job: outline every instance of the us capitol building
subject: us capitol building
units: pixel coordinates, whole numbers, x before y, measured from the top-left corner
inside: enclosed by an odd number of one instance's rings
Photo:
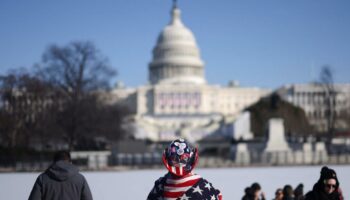
[[[245,117],[249,126],[249,113],[242,113],[243,109],[256,102],[262,97],[270,93],[270,90],[252,87],[240,87],[236,81],[231,81],[228,86],[210,85],[206,82],[204,63],[200,56],[200,52],[193,34],[184,24],[181,19],[181,12],[175,2],[171,11],[171,18],[170,22],[160,33],[153,49],[153,57],[148,66],[149,80],[149,84],[135,88],[128,88],[121,86],[117,86],[106,96],[109,103],[118,103],[126,106],[132,111],[133,115],[130,121],[133,127],[134,133],[134,137],[138,139],[148,139],[154,141],[167,141],[179,137],[185,138],[191,141],[197,141],[205,138],[216,137],[228,137],[232,138],[237,130],[234,126],[236,119]]]

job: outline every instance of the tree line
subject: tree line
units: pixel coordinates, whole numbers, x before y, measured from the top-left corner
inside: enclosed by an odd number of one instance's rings
[[[110,89],[111,81],[117,74],[116,70],[111,66],[107,58],[103,56],[93,43],[89,41],[76,41],[63,46],[50,45],[45,51],[40,62],[36,64],[28,70],[19,69],[0,76],[0,147],[4,149],[29,149],[37,146],[43,149],[55,146],[54,148],[66,148],[70,150],[87,149],[106,149],[111,141],[115,141],[125,137],[129,131],[123,124],[129,113],[128,109],[119,105],[105,103],[99,98],[99,94]]]

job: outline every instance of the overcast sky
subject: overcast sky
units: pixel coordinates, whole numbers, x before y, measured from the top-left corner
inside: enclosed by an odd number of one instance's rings
[[[306,83],[316,80],[323,65],[330,65],[334,72],[335,82],[350,83],[350,0],[222,0],[218,1],[208,0],[179,0],[178,5],[182,12],[182,19],[184,23],[194,34],[201,52],[201,56],[205,63],[206,78],[208,83],[225,85],[231,80],[238,80],[242,86],[254,86],[274,89],[285,84],[296,83]],[[5,73],[9,68],[30,67],[39,60],[49,44],[65,45],[72,41],[83,40],[91,40],[109,60],[119,73],[117,79],[132,87],[146,84],[148,76],[148,65],[152,57],[151,53],[159,33],[169,23],[172,0],[67,0],[53,1],[31,0],[0,0],[0,73]]]

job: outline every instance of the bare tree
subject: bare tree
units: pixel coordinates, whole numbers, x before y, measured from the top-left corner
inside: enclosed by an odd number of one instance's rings
[[[30,74],[25,71],[14,71],[9,74],[1,77],[0,78],[1,98],[0,121],[0,130],[2,142],[5,147],[11,149],[20,147],[21,148],[26,148],[29,143],[29,139],[34,137],[36,132],[34,127],[38,127],[39,116],[45,115],[46,107],[43,102],[47,99],[47,95],[53,91],[49,85],[45,84]]]
[[[107,58],[103,57],[96,48],[93,43],[87,41],[83,42],[74,42],[62,47],[55,45],[51,45],[43,55],[42,63],[36,66],[38,70],[37,71],[39,76],[46,81],[58,86],[65,92],[65,94],[74,100],[78,99],[87,92],[103,88],[108,88],[110,79],[116,75],[116,71],[109,65]]]
[[[106,58],[101,55],[94,45],[90,42],[73,42],[65,46],[61,47],[52,44],[44,53],[42,62],[36,65],[35,73],[31,74],[26,72],[20,73],[14,73],[0,77],[0,90],[1,94],[0,109],[0,145],[10,148],[16,148],[32,144],[30,140],[35,140],[34,144],[40,144],[45,147],[48,143],[59,144],[63,139],[70,149],[79,148],[90,148],[89,142],[94,141],[94,138],[103,137],[113,140],[117,140],[123,137],[126,132],[123,128],[123,119],[129,112],[121,106],[104,104],[98,97],[98,91],[108,89],[110,80],[116,73],[109,64]]]
[[[334,85],[333,71],[332,71],[330,66],[326,65],[327,66],[323,66],[320,75],[320,82],[324,90],[324,108],[326,120],[326,125],[328,137],[328,141],[330,144],[332,137],[333,139],[335,129],[336,113],[336,104],[337,92]]]
[[[97,116],[101,115],[102,105],[98,102],[95,90],[108,89],[111,78],[116,75],[116,71],[112,68],[105,57],[104,58],[92,43],[83,41],[85,42],[74,42],[62,47],[55,45],[50,46],[44,54],[42,62],[36,66],[38,76],[43,80],[57,87],[61,92],[62,96],[59,97],[62,103],[62,107],[57,114],[57,124],[61,131],[62,136],[67,142],[70,149],[78,145],[78,142],[95,135],[105,133],[98,133],[99,126],[96,122],[98,121]],[[109,122],[113,123],[114,119],[108,118]],[[116,126],[122,126],[119,122]]]

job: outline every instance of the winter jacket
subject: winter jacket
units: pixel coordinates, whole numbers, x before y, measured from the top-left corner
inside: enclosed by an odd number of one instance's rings
[[[248,195],[244,195],[242,198],[242,200],[254,200],[254,196]],[[266,198],[263,197],[259,198],[259,200],[266,200],[264,199]]]
[[[215,200],[222,200],[222,197],[221,192],[213,187],[212,184],[203,178],[199,178],[197,182],[192,185],[182,196],[176,199],[177,200],[183,199],[198,200],[208,199]],[[147,198],[147,200],[153,200],[164,199],[163,192],[164,194],[164,186],[166,183],[167,178],[170,174],[167,174],[156,181],[154,186]]]
[[[58,161],[50,166],[45,172],[39,175],[34,185],[29,197],[29,200],[92,200],[92,196],[87,182],[83,175],[79,173],[76,167],[70,163],[63,161]]]
[[[330,194],[326,194],[324,191],[324,185],[321,183],[323,182],[317,182],[314,186],[312,191],[309,191],[305,196],[305,200],[342,200],[342,196],[341,195],[338,191],[338,189]]]

